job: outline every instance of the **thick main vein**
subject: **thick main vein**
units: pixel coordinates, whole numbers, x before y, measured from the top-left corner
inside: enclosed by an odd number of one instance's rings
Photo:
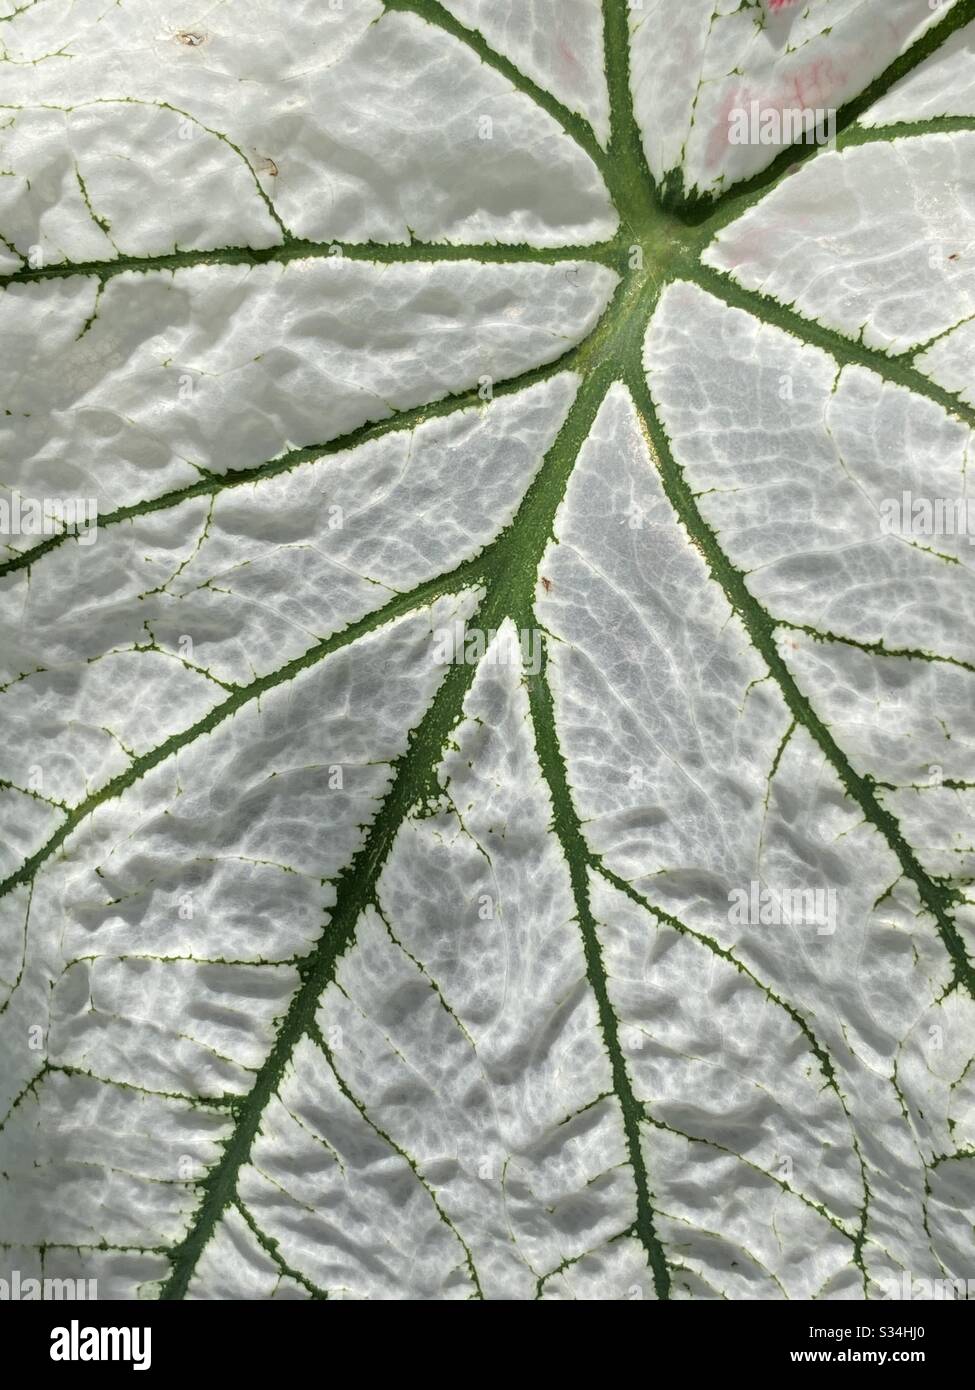
[[[450,668],[420,724],[411,733],[407,750],[396,765],[392,786],[359,851],[337,880],[335,904],[323,933],[309,955],[296,965],[302,980],[252,1088],[237,1107],[233,1129],[216,1164],[199,1184],[203,1196],[186,1232],[170,1254],[171,1274],[163,1289],[163,1298],[183,1298],[204,1247],[236,1193],[240,1170],[248,1160],[266,1106],[279,1087],[297,1043],[313,1029],[319,1002],[353,940],[360,915],[375,899],[377,881],[401,826],[415,804],[437,793],[436,773],[452,730],[462,717],[464,703],[477,667],[461,663]],[[522,589],[537,567],[575,457],[589,433],[605,388],[600,372],[587,375],[537,478],[526,494],[512,529],[496,543],[496,561],[477,615],[483,630],[497,630],[513,608],[513,594]],[[508,553],[511,535],[526,537],[533,553],[515,558]]]
[[[608,181],[612,196],[625,226],[634,241],[640,240],[640,231],[658,220],[659,210],[640,132],[633,109],[630,75],[629,12],[624,0],[602,0],[604,42],[607,82],[610,104],[610,122],[611,136],[608,152],[613,172]]]
[[[542,248],[528,244],[486,243],[464,244],[445,242],[323,242],[288,236],[286,240],[264,247],[236,245],[200,250],[189,249],[144,256],[122,254],[114,258],[76,262],[66,261],[33,268],[28,267],[0,275],[0,290],[15,285],[86,276],[96,278],[103,283],[125,272],[149,273],[172,272],[201,266],[286,264],[303,259],[353,260],[385,264],[439,263],[469,260],[492,264],[524,263],[555,264],[570,260],[595,261],[610,265],[616,257],[616,241]]]
[[[302,981],[292,1000],[251,1089],[235,1109],[233,1127],[219,1159],[198,1186],[202,1198],[183,1237],[169,1252],[171,1272],[160,1293],[165,1300],[184,1297],[201,1253],[236,1194],[240,1170],[248,1160],[267,1105],[280,1086],[298,1042],[312,1030],[321,997],[335,974],[339,961],[353,941],[358,918],[373,899],[376,880],[392,846],[397,831],[417,798],[417,782],[428,776],[440,758],[444,744],[459,715],[476,667],[459,664],[450,667],[423,719],[411,734],[408,749],[396,767],[392,785],[362,846],[337,881],[335,906],[313,951],[296,964]],[[485,625],[499,621],[496,601],[484,604],[478,616]]]

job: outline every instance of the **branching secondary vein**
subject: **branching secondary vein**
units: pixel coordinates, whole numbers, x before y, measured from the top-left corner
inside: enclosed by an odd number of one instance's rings
[[[158,496],[123,506],[98,517],[99,530],[148,514],[172,508],[198,497],[213,496],[230,489],[255,484],[303,466],[325,460],[396,433],[414,430],[428,421],[445,418],[465,410],[489,408],[476,388],[468,390],[414,407],[400,410],[385,418],[369,422],[321,444],[301,446],[253,467],[238,469],[219,474],[209,473],[195,482]],[[561,372],[576,370],[578,362],[590,352],[588,338],[550,362],[492,383],[492,397],[496,399],[520,392],[550,379]],[[0,563],[0,577],[30,568],[46,553],[74,540],[74,535],[66,531],[51,536]]]
[[[658,1298],[668,1298],[672,1284],[666,1255],[657,1234],[649,1179],[643,1154],[641,1130],[642,1108],[634,1093],[620,1039],[619,1024],[609,993],[608,982],[596,925],[590,904],[587,849],[571,797],[564,759],[558,741],[553,701],[544,670],[527,682],[536,752],[553,804],[553,830],[561,844],[568,863],[590,985],[596,1001],[601,1030],[611,1069],[614,1091],[620,1105],[629,1163],[634,1176],[636,1192],[636,1214],[632,1233],[644,1246]]]
[[[746,288],[724,271],[701,264],[688,272],[687,278],[732,308],[740,309],[762,322],[785,331],[809,345],[819,347],[828,353],[842,366],[863,366],[891,384],[901,386],[929,400],[970,428],[975,428],[975,409],[958,395],[943,388],[911,364],[909,356],[893,355],[853,339],[798,312],[794,308],[758,291]]]
[[[662,483],[671,505],[706,558],[712,577],[719,583],[780,688],[794,717],[803,725],[823,751],[850,796],[873,827],[882,835],[934,919],[951,961],[956,985],[961,985],[975,999],[975,973],[963,939],[953,919],[953,909],[961,899],[958,891],[930,877],[907,841],[896,818],[878,799],[873,779],[856,771],[782,659],[775,638],[775,623],[750,592],[745,577],[725,555],[704,518],[672,452],[640,363],[630,371],[628,382],[659,465]]]

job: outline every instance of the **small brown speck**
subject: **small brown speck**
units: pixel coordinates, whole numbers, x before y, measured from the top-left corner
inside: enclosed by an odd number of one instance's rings
[[[205,41],[205,35],[196,32],[188,31],[180,31],[175,36],[176,41],[187,46],[201,46]]]
[[[541,577],[541,582],[546,592],[550,592],[553,586],[551,581],[547,577]]]

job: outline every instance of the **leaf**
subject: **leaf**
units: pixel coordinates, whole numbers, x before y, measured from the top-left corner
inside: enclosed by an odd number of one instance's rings
[[[967,470],[973,420],[970,184],[975,0],[811,0],[803,6],[603,1],[355,0],[288,10],[236,3],[200,14],[41,0],[0,17],[7,75],[0,187],[3,448],[0,705],[9,731],[0,763],[1,1280],[93,1279],[102,1299],[833,1299],[966,1297],[971,1291],[975,1076],[972,699],[975,664]],[[787,115],[793,102],[832,112],[834,141],[732,141],[733,112]]]

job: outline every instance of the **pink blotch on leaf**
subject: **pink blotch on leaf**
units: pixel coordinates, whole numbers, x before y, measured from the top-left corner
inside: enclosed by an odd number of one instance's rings
[[[570,74],[573,75],[578,72],[579,67],[578,60],[564,39],[560,37],[557,46],[563,69]]]

